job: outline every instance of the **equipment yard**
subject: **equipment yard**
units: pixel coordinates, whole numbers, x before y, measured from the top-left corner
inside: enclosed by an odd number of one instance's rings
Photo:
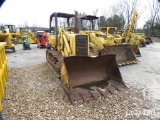
[[[138,64],[134,64],[126,66],[119,67],[123,80],[128,89],[124,89],[121,91],[116,91],[113,95],[109,94],[105,97],[101,96],[97,98],[97,100],[91,99],[86,103],[82,101],[76,101],[75,106],[71,105],[65,92],[62,88],[60,81],[56,77],[55,71],[51,67],[46,60],[46,48],[41,49],[37,48],[37,44],[30,44],[32,50],[22,50],[22,44],[15,45],[16,50],[15,54],[9,51],[5,52],[8,59],[9,74],[9,78],[7,81],[7,86],[5,90],[5,96],[3,100],[3,110],[1,114],[5,120],[54,120],[52,119],[65,120],[115,120],[124,119],[153,120],[160,118],[160,56],[160,42],[155,42],[140,49],[142,57],[136,57],[140,61]]]

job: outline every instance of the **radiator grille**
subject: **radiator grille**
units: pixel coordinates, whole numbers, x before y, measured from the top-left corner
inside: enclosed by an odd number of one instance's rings
[[[76,38],[75,42],[76,40],[76,56],[88,56],[88,36],[86,35],[76,35],[75,40]]]

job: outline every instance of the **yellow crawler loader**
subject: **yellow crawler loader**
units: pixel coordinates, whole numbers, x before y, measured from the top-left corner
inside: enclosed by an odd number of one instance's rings
[[[120,41],[113,36],[108,36],[99,30],[98,24],[97,26],[96,26],[96,23],[98,23],[98,17],[90,15],[87,15],[79,18],[80,28],[80,34],[85,34],[89,36],[89,42],[94,45],[99,49],[99,53],[98,55],[115,54],[116,56],[116,60],[118,64],[118,66],[129,65],[129,64],[133,64],[138,62],[134,53],[131,48],[131,45],[129,44],[115,43],[115,41]],[[89,26],[90,22],[91,24],[87,29],[86,26],[86,22]],[[98,29],[96,30],[95,26]]]
[[[3,25],[1,26],[0,27],[0,42],[6,42],[7,43],[5,47],[5,49],[11,49],[14,53],[15,51],[15,45],[14,44],[16,40],[15,31],[16,33],[15,26],[13,25],[6,25],[9,27],[7,27]]]
[[[85,102],[90,98],[95,98],[98,96],[104,96],[108,93],[112,93],[116,90],[119,90],[126,87],[123,81],[118,67],[115,58],[116,56],[113,54],[103,55],[105,56],[91,57],[91,56],[89,48],[89,40],[87,35],[86,34],[82,34],[76,33],[78,28],[74,27],[76,28],[70,26],[70,18],[71,20],[74,16],[75,17],[75,21],[76,23],[78,21],[77,16],[77,11],[75,15],[66,13],[55,12],[50,15],[50,22],[49,26],[50,30],[49,41],[49,46],[47,50],[46,51],[46,59],[47,61],[57,73],[59,78],[61,79],[62,85],[70,100],[71,104],[74,104],[74,101],[81,100]],[[58,28],[58,21],[59,17],[61,19],[67,20],[67,25],[70,27],[62,28]]]

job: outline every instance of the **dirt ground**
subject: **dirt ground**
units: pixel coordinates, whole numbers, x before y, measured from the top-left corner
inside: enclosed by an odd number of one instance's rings
[[[15,44],[16,50],[16,51],[14,54],[11,50],[7,50],[6,53],[8,60],[8,64],[9,68],[17,68],[22,67],[28,65],[28,66],[31,65],[39,64],[43,62],[46,62],[45,54],[46,49],[42,48],[43,49],[38,49],[36,44],[31,44],[30,47],[31,45],[31,50],[23,50],[22,48],[22,44],[17,44],[16,46]]]
[[[3,100],[3,107],[2,116],[7,120],[51,120],[55,119],[62,120],[69,120],[73,119],[82,120],[119,120],[117,119],[148,120],[152,119],[154,120],[160,118],[160,63],[159,65],[160,57],[160,42],[154,42],[154,44],[146,45],[148,46],[140,49],[142,56],[137,58],[140,62],[138,64],[134,64],[126,66],[119,67],[124,82],[127,86],[129,88],[122,91],[117,91],[112,95],[110,94],[106,97],[100,97],[96,100],[91,100],[87,103],[82,103],[77,102],[75,106],[71,105],[65,93],[62,88],[59,80],[55,76],[54,72],[51,68],[46,62],[45,53],[46,49],[40,49],[36,47],[36,44],[31,44],[32,50],[22,50],[22,44],[16,45],[16,52],[14,53],[7,51],[6,53],[8,60],[9,74],[9,78],[7,82],[7,86],[5,90],[5,96]]]

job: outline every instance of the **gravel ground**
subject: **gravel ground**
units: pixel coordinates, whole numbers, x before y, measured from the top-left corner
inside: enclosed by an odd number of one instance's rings
[[[140,48],[142,56],[137,59],[141,61],[140,63],[123,67],[119,67],[124,81],[128,88],[121,91],[117,91],[113,94],[108,94],[107,97],[98,97],[97,100],[91,100],[86,103],[82,103],[81,101],[76,102],[75,106],[71,105],[65,93],[62,88],[59,80],[55,78],[54,70],[51,69],[50,65],[48,65],[45,59],[45,49],[38,49],[35,44],[31,44],[32,50],[28,51],[23,51],[21,44],[16,45],[16,53],[7,52],[9,71],[9,78],[7,82],[7,86],[5,90],[5,96],[3,100],[3,108],[2,115],[5,120],[55,120],[53,119],[62,120],[120,120],[128,119],[135,120],[154,120],[159,117],[160,109],[160,91],[160,80],[157,78],[160,78],[160,73],[159,71],[160,67],[159,63],[160,59],[159,49],[160,43],[156,42],[144,48]]]
[[[153,41],[154,42],[160,42],[160,37],[151,37],[151,38]]]
[[[15,46],[16,51],[14,54],[11,50],[7,50],[6,53],[8,60],[8,64],[9,68],[17,68],[22,67],[28,65],[32,65],[39,64],[43,62],[46,62],[46,56],[45,58],[46,51],[45,53],[46,49],[42,48],[41,49],[37,48],[37,45],[35,44],[30,44],[30,46],[32,50],[23,50],[22,48],[22,44],[18,44],[16,45]]]

